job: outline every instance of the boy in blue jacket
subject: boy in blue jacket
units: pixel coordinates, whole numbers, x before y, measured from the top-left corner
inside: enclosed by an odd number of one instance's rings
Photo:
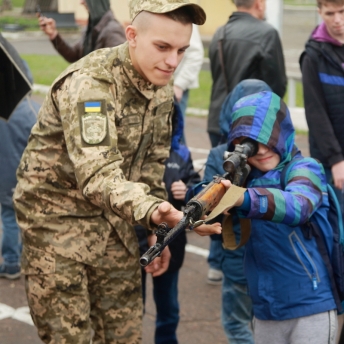
[[[229,144],[235,145],[247,138],[255,140],[258,144],[258,153],[249,158],[248,162],[252,169],[246,181],[246,190],[229,212],[235,212],[239,217],[251,219],[251,235],[245,247],[244,271],[253,305],[254,318],[253,323],[255,344],[275,343],[284,344],[310,343],[314,344],[335,343],[337,324],[336,306],[332,293],[328,274],[314,238],[305,238],[301,227],[322,207],[329,207],[326,184],[326,178],[322,166],[312,158],[303,158],[294,141],[295,134],[288,110],[284,102],[273,92],[260,92],[240,99],[233,107],[229,133]],[[281,173],[286,165],[294,158],[299,158],[286,177],[286,184],[283,190],[281,184]],[[330,236],[330,229],[326,225],[322,230],[325,238]],[[228,188],[232,187],[229,181],[222,182]]]

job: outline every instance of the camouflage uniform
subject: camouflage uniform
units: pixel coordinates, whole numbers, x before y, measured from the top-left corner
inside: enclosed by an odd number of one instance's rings
[[[161,88],[144,80],[134,68],[129,57],[128,43],[117,47],[97,50],[72,65],[56,79],[42,107],[17,172],[18,183],[14,196],[14,202],[23,238],[22,271],[26,275],[26,286],[30,309],[42,340],[48,343],[90,343],[90,316],[95,334],[93,343],[139,343],[141,336],[140,268],[138,262],[138,244],[132,224],[138,224],[151,228],[150,215],[166,195],[162,182],[164,170],[164,161],[169,155],[171,132],[171,113],[173,97],[172,83]]]

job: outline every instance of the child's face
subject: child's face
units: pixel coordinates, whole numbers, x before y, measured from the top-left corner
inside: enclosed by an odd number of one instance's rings
[[[259,143],[258,144],[258,151],[256,155],[252,157],[248,158],[248,163],[252,166],[263,172],[267,172],[275,168],[279,164],[280,160],[280,156],[267,146],[263,144]],[[232,143],[237,144],[241,142],[244,138],[243,136],[242,138],[236,139]]]

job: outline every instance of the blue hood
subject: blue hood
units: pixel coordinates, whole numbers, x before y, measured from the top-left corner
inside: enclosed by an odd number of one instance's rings
[[[227,141],[228,137],[231,118],[232,109],[234,105],[240,98],[256,93],[264,91],[272,91],[271,89],[264,81],[256,79],[247,79],[238,83],[233,90],[229,93],[224,102],[222,106],[220,116],[219,122],[221,133],[223,138],[222,140],[224,144]]]
[[[231,117],[229,139],[228,143],[231,144],[235,138],[244,136],[266,145],[278,154],[281,158],[280,164],[275,169],[282,169],[285,164],[289,162],[298,150],[295,144],[295,131],[291,120],[289,111],[286,105],[281,98],[272,92],[261,92],[242,98],[235,103]]]

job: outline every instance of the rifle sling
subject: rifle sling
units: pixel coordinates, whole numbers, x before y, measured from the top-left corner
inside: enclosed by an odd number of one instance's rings
[[[233,230],[233,226],[232,217],[229,215],[224,217],[225,218],[222,224],[223,245],[225,249],[235,250],[242,246],[246,244],[250,236],[251,230],[251,221],[248,219],[240,219],[240,223],[241,235],[239,244],[236,240],[235,234]],[[223,213],[224,210],[228,208],[232,208],[236,202],[244,193],[247,189],[233,185],[224,195],[219,203],[212,211],[206,219],[206,223],[210,221],[219,215]]]

